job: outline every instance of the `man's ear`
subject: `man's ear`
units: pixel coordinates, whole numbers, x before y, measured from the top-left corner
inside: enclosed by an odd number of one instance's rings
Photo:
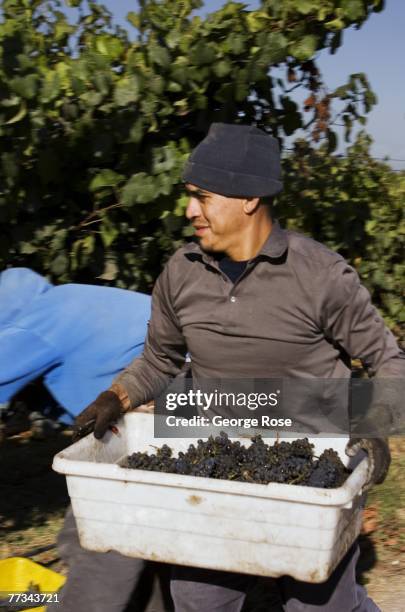
[[[252,198],[248,198],[244,200],[243,209],[246,214],[252,214],[256,211],[259,206],[260,202],[260,198],[256,197]]]

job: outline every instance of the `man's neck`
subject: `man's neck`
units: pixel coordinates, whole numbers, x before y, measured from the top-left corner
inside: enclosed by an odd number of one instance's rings
[[[271,220],[266,214],[262,219],[258,219],[256,223],[250,227],[247,227],[245,231],[241,231],[238,237],[238,243],[226,250],[225,255],[235,261],[246,261],[254,258],[258,254],[271,233],[273,225]]]

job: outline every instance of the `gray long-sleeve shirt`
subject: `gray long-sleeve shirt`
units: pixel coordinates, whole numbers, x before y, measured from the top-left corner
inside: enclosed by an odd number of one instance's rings
[[[357,274],[341,256],[315,241],[300,234],[284,230],[275,221],[270,235],[257,256],[251,260],[235,284],[221,271],[215,258],[201,249],[197,243],[191,243],[179,249],[171,258],[156,282],[152,299],[152,313],[143,355],[132,362],[114,381],[125,387],[133,408],[159,395],[183,366],[187,352],[191,355],[193,379],[277,378],[348,378],[350,374],[350,358],[360,358],[371,376],[405,377],[405,362],[393,336],[372,304],[367,290],[361,285]]]

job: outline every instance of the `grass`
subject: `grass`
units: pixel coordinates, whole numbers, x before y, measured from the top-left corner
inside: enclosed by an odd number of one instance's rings
[[[368,506],[376,509],[376,518],[377,528],[374,534],[376,546],[380,549],[380,553],[385,555],[387,546],[399,552],[405,552],[405,482],[404,478],[405,470],[405,438],[396,438],[391,440],[390,444],[392,455],[392,461],[389,473],[384,483],[371,490],[368,499]]]

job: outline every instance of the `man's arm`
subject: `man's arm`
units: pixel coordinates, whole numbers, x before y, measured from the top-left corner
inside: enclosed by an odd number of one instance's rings
[[[335,343],[342,347],[351,358],[360,358],[373,382],[373,400],[368,413],[371,430],[372,421],[376,422],[375,433],[379,431],[384,435],[404,432],[405,428],[404,412],[405,370],[405,355],[399,348],[393,335],[385,325],[383,320],[371,302],[369,292],[362,286],[356,271],[342,260],[338,260],[329,272],[322,312],[324,319],[324,329],[327,336]]]
[[[342,347],[351,358],[360,358],[370,377],[380,378],[379,385],[374,385],[373,400],[365,418],[351,432],[346,451],[348,455],[353,456],[362,448],[369,454],[369,471],[365,490],[374,484],[381,484],[387,475],[390,463],[390,455],[387,437],[391,432],[399,433],[404,426],[404,414],[403,395],[401,389],[405,383],[405,356],[400,350],[392,334],[385,325],[382,318],[372,304],[369,293],[361,284],[357,273],[341,259],[330,268],[322,312],[325,333],[332,341]]]
[[[380,315],[372,304],[369,292],[361,283],[356,271],[343,260],[337,260],[329,270],[325,285],[325,291],[322,301],[321,316],[323,320],[323,327],[326,335],[344,349],[351,358],[361,360],[370,377],[405,378],[405,362],[404,355],[400,350],[393,335],[388,329]]]

